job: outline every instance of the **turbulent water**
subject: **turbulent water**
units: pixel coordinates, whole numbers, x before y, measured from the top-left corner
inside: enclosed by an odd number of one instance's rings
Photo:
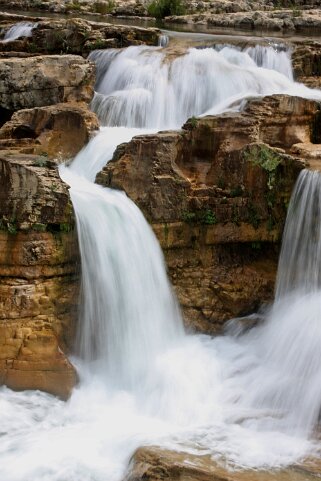
[[[30,37],[32,34],[32,29],[37,25],[36,23],[28,22],[18,22],[10,28],[8,30],[5,34],[4,39],[1,41],[6,42],[7,42],[15,40],[22,37]]]
[[[139,445],[155,444],[185,451],[211,454],[215,458],[236,467],[268,468],[286,465],[318,451],[318,444],[310,438],[318,419],[321,402],[321,303],[319,279],[320,197],[320,174],[305,172],[301,174],[290,205],[280,262],[276,302],[265,315],[265,323],[243,335],[213,338],[184,334],[178,306],[166,276],[162,253],[152,232],[139,210],[123,193],[103,188],[94,184],[95,175],[112,156],[115,147],[138,133],[179,126],[189,116],[240,108],[249,97],[280,92],[321,99],[321,93],[294,83],[287,71],[281,73],[271,69],[279,65],[283,51],[242,51],[228,47],[220,49],[192,49],[172,60],[163,48],[132,47],[119,51],[95,52],[92,56],[98,67],[97,93],[92,105],[105,127],[77,157],[69,167],[61,167],[61,176],[68,183],[76,215],[82,262],[82,305],[76,362],[82,380],[68,402],[64,403],[46,394],[30,392],[14,393],[4,388],[0,392],[1,430],[0,457],[0,477],[7,481],[119,481],[124,474],[129,458]]]

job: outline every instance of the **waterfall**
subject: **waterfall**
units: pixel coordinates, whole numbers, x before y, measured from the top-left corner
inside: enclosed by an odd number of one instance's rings
[[[292,292],[315,293],[321,289],[321,174],[317,171],[312,172],[307,170],[303,170],[298,179],[293,192],[289,206],[287,218],[283,236],[282,247],[279,263],[276,292],[276,298],[281,298]]]
[[[28,22],[19,22],[9,28],[4,37],[3,42],[7,42],[15,40],[22,37],[29,37],[32,35],[32,31],[37,25],[36,23]]]
[[[70,168],[61,168],[61,176],[71,186],[70,193],[75,211],[82,264],[82,277],[83,307],[79,321],[81,325],[79,336],[79,354],[87,361],[98,360],[94,368],[97,373],[97,364],[108,382],[124,387],[136,387],[152,368],[155,358],[177,339],[182,331],[182,325],[179,309],[166,275],[162,253],[154,234],[138,208],[124,193],[111,189],[105,189],[93,183],[92,168],[93,163],[98,170],[103,166],[98,162],[87,163],[92,149],[105,160],[110,158],[116,145],[130,139],[135,132],[126,129],[110,128],[105,130],[103,136],[98,136],[78,157]]]
[[[292,77],[287,71],[287,76],[277,70],[292,71],[287,51],[276,51],[271,47],[262,47],[242,52],[236,48],[225,47],[218,51],[212,48],[198,49],[192,48],[172,60],[168,56],[169,49],[164,49],[139,46],[125,49],[121,51],[111,50],[95,52],[88,57],[97,63],[98,73],[95,96],[92,102],[92,108],[97,114],[102,125],[165,129],[178,128],[190,117],[218,113],[217,107],[223,103],[222,111],[227,109],[228,102],[236,98],[241,99],[279,93],[315,98],[321,98],[320,93],[309,89],[301,84],[293,82]],[[251,57],[256,58],[257,64]]]
[[[76,217],[82,265],[82,294],[79,324],[77,365],[82,382],[66,404],[46,394],[33,392],[14,393],[5,388],[0,389],[1,425],[0,462],[0,478],[9,481],[59,481],[63,479],[82,481],[122,481],[132,452],[141,445],[158,445],[166,448],[207,455],[232,468],[272,469],[295,463],[307,456],[320,454],[320,444],[310,437],[319,417],[321,394],[321,315],[319,283],[319,248],[320,174],[302,172],[291,201],[280,260],[276,303],[264,314],[265,322],[243,335],[214,337],[184,334],[178,304],[167,279],[162,254],[154,235],[138,208],[121,192],[99,186],[94,183],[96,174],[110,160],[117,145],[128,141],[135,135],[152,132],[160,128],[180,127],[187,116],[241,109],[249,97],[278,93],[321,99],[321,92],[309,89],[291,80],[291,76],[278,71],[280,63],[266,57],[282,55],[283,51],[262,51],[262,59],[253,51],[247,52],[232,48],[212,49],[191,49],[175,57],[169,55],[170,47],[164,49],[157,47],[130,47],[126,49],[94,52],[91,56],[98,68],[96,91],[93,106],[104,127],[76,157],[70,165],[60,166],[61,176],[69,186]]]

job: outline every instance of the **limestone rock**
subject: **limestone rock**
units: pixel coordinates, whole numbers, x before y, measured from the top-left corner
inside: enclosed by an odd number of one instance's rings
[[[69,55],[61,56],[57,55],[43,57],[39,56],[22,59],[18,58],[0,59],[0,109],[5,109],[11,111],[27,108],[38,107],[70,101],[83,102],[88,103],[91,99],[93,94],[94,72],[94,65],[80,57]]]
[[[77,239],[73,228],[74,222],[72,210],[67,188],[60,179],[57,170],[57,165],[43,157],[2,151],[0,157],[0,314],[0,381],[13,389],[41,389],[66,399],[77,381],[77,377],[74,369],[64,354],[72,345],[77,314],[77,302],[79,281],[75,265],[78,260],[78,250]]]
[[[275,471],[243,470],[228,470],[214,460],[208,455],[202,455],[190,454],[179,451],[172,451],[159,447],[150,446],[139,448],[135,453],[130,461],[128,470],[124,481],[212,481],[304,481],[312,481],[318,479],[318,472],[314,473],[313,466],[296,466]]]
[[[315,145],[313,152],[320,152],[319,140],[319,106],[316,102],[288,96],[279,95],[250,101],[242,113],[230,113],[189,120],[182,130],[135,137],[130,143],[119,147],[112,160],[96,178],[99,183],[124,190],[140,207],[151,224],[163,247],[171,278],[184,311],[186,325],[208,333],[218,332],[225,320],[252,312],[263,303],[272,299],[277,262],[278,248],[282,233],[288,203],[294,183],[299,173],[307,164],[306,156],[298,147]],[[312,161],[321,163],[316,154]]]
[[[62,104],[58,104],[51,106],[20,110],[14,113],[10,121],[6,122],[0,130],[0,148],[10,147],[15,148],[23,152],[27,150],[31,153],[42,155],[43,154],[48,157],[64,160],[74,157],[89,140],[92,134],[99,129],[99,124],[95,114],[89,111],[88,106],[68,103]],[[43,157],[43,163],[47,162]]]

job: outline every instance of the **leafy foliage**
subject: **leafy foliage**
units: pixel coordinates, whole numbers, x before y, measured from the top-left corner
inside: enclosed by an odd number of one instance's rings
[[[147,9],[150,16],[160,19],[167,17],[165,16],[178,15],[183,15],[186,10],[184,3],[180,0],[152,0]]]

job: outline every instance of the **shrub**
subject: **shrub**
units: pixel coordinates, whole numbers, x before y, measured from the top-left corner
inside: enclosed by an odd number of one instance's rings
[[[183,15],[185,12],[185,6],[182,0],[152,0],[147,9],[150,16],[161,19],[167,16],[176,15]]]

